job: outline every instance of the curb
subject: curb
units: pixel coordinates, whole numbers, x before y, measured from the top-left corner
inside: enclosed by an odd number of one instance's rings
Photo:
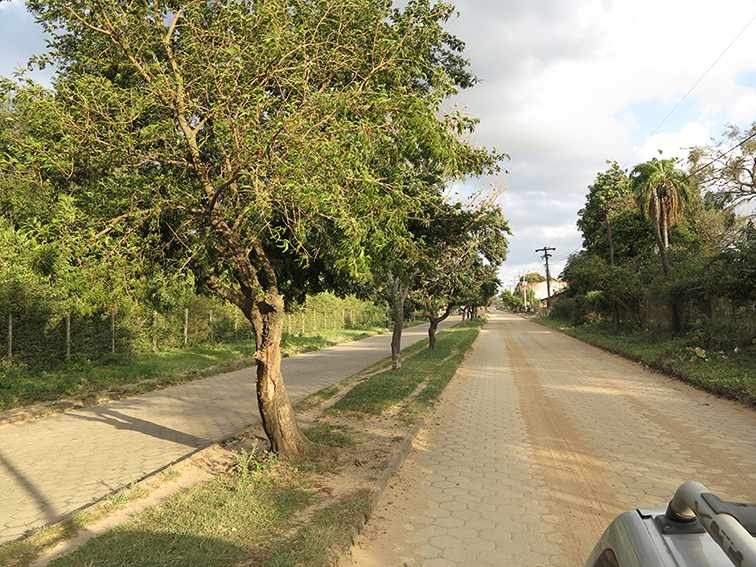
[[[407,434],[377,480],[368,500],[367,509],[361,521],[352,527],[352,531],[349,548],[341,554],[337,563],[337,567],[352,567],[352,550],[357,544],[357,538],[364,530],[377,507],[392,477],[397,473],[412,449],[416,437],[432,418],[433,411]]]
[[[352,527],[351,539],[349,548],[340,555],[335,567],[352,567],[352,550],[357,544],[357,538],[363,531],[371,517],[377,508],[380,501],[387,488],[390,481],[398,471],[411,451],[415,440],[422,429],[426,427],[432,420],[435,414],[435,407],[406,435],[377,480],[369,498],[367,508],[361,522]],[[477,340],[477,336],[468,349],[454,375],[447,383],[447,387],[457,376],[458,372],[472,351]],[[482,325],[480,331],[484,329],[486,325]],[[440,395],[437,402],[441,399]]]

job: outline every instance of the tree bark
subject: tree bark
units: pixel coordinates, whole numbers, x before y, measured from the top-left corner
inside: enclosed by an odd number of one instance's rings
[[[606,222],[607,232],[607,236],[609,249],[610,265],[614,266],[615,260],[615,256],[613,239],[613,235],[611,221],[607,214]]]
[[[396,370],[401,368],[401,339],[404,322],[404,305],[409,289],[409,285],[402,282],[399,277],[394,277],[392,282],[391,299],[392,304],[391,309],[393,324],[393,328],[391,344],[392,369]]]
[[[271,443],[271,450],[288,460],[300,460],[308,453],[309,443],[302,433],[296,420],[295,413],[285,386],[281,369],[281,343],[283,324],[284,303],[283,297],[275,293],[269,293],[265,300],[258,303],[251,321],[255,329],[257,344],[257,350],[254,355],[256,360],[257,394],[258,404],[264,430]]]
[[[428,346],[429,350],[434,350],[436,346],[436,335],[439,324],[445,320],[450,314],[453,306],[449,303],[444,313],[440,316],[436,316],[430,306],[431,305],[427,305],[427,314],[429,321],[428,335],[429,339]]]
[[[432,318],[429,323],[428,334],[429,339],[428,346],[429,350],[435,350],[436,344],[436,336],[438,325],[438,321]]]

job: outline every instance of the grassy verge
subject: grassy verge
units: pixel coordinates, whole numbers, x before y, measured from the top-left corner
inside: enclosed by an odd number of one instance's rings
[[[327,567],[335,564],[340,554],[349,547],[354,530],[361,525],[370,509],[371,496],[379,464],[385,463],[409,426],[401,419],[387,419],[384,410],[416,404],[417,411],[427,411],[452,377],[478,332],[480,322],[441,331],[436,351],[421,350],[398,371],[388,371],[372,375],[347,392],[336,404],[343,402],[336,416],[320,416],[307,428],[306,435],[322,449],[313,461],[295,465],[278,461],[275,457],[237,450],[233,466],[210,480],[182,490],[157,505],[138,514],[128,521],[90,540],[74,551],[51,562],[51,567],[176,567],[188,565],[215,567],[247,566],[264,567]],[[0,564],[27,567],[41,549],[27,549],[23,559],[3,564],[3,549],[10,549],[0,545]],[[321,399],[326,400],[336,394],[329,388]],[[420,395],[407,400],[420,387]]]
[[[32,369],[21,366],[0,369],[0,411],[28,405],[36,402],[51,401],[69,398],[91,401],[102,395],[116,396],[127,394],[132,395],[214,374],[228,371],[249,365],[255,348],[253,340],[235,343],[180,349],[168,349],[153,353],[140,353],[107,357],[97,361],[76,361],[52,370]],[[387,330],[376,327],[367,329],[347,329],[324,331],[311,335],[295,335],[285,336],[282,346],[285,355],[289,356],[308,351],[314,351],[347,341],[358,340]]]
[[[401,369],[373,376],[355,386],[331,408],[332,413],[347,411],[377,415],[413,394],[418,387],[423,386],[416,399],[419,403],[428,406],[438,397],[454,374],[466,352],[476,337],[482,322],[475,321],[447,330],[441,335],[434,351],[424,350],[407,361]]]
[[[727,352],[722,351],[708,352],[697,346],[691,337],[652,333],[617,333],[601,327],[575,326],[567,322],[546,318],[537,318],[536,321],[588,343],[643,363],[651,367],[673,375],[685,381],[712,393],[756,407],[756,345]]]

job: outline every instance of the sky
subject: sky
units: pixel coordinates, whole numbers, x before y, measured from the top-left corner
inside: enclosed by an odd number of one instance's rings
[[[458,15],[449,22],[449,29],[467,43],[466,54],[480,83],[461,94],[451,103],[482,121],[471,141],[509,154],[512,160],[504,165],[510,174],[494,179],[467,180],[461,188],[466,191],[493,186],[503,191],[499,199],[513,230],[509,256],[499,275],[506,286],[522,272],[544,269],[534,249],[553,245],[552,274],[559,274],[568,255],[580,249],[581,239],[575,223],[589,184],[610,158],[628,169],[663,150],[665,156],[686,156],[686,148],[718,138],[727,123],[748,127],[756,118],[756,5],[753,0],[499,0],[455,0]],[[44,50],[44,36],[19,0],[0,0],[0,75],[9,75],[31,55]],[[696,86],[698,79],[742,31],[740,37]],[[682,97],[696,84],[694,91],[675,109]],[[50,71],[36,77],[49,82]]]

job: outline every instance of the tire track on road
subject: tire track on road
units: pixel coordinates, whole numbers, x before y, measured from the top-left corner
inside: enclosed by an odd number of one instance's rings
[[[606,464],[595,452],[590,450],[573,422],[557,403],[546,395],[539,381],[536,370],[529,364],[526,353],[516,338],[507,333],[505,340],[526,431],[532,448],[531,463],[540,473],[547,488],[544,498],[549,514],[560,519],[561,545],[564,553],[574,565],[582,565],[596,540],[610,520],[623,510],[623,505],[618,505],[616,495],[607,481],[608,469]]]

